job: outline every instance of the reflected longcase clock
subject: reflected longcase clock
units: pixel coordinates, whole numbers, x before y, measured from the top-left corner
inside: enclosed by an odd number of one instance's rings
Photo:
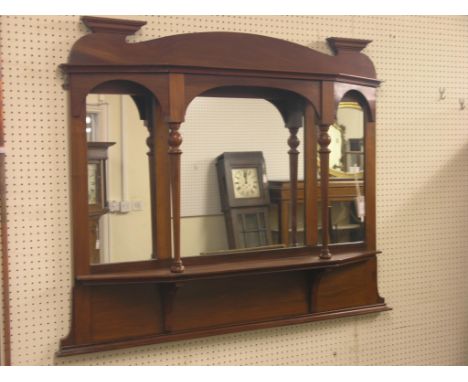
[[[106,168],[106,163],[108,156],[108,148],[116,143],[114,142],[87,142],[88,150],[87,154],[88,160],[87,164],[88,194],[88,204],[89,240],[89,244],[92,263],[100,263],[99,223],[100,217],[108,212],[106,190],[107,181]]]
[[[247,248],[270,245],[272,241],[269,223],[269,197],[265,163],[262,152],[225,152],[217,158],[216,163],[222,209],[225,217],[229,249]]]

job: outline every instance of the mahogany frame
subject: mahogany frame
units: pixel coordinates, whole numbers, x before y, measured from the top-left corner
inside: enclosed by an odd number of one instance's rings
[[[146,22],[83,16],[82,20],[92,32],[78,40],[72,48],[68,63],[63,65],[70,96],[70,126],[74,277],[71,331],[60,343],[59,356],[114,349],[254,329],[389,310],[378,293],[375,230],[375,99],[378,84],[373,64],[361,51],[371,41],[331,37],[327,40],[336,55],[326,55],[296,44],[268,37],[241,33],[217,32],[176,35],[138,43],[127,44],[125,38],[139,30]],[[304,181],[306,234],[304,247],[244,252],[239,254],[180,259],[180,164],[183,146],[180,128],[188,105],[197,96],[251,97],[267,99],[279,110],[290,133],[291,215],[294,220],[297,197],[297,130],[304,125],[305,177]],[[91,265],[89,248],[85,119],[87,94],[97,89],[101,92],[125,91],[132,95],[150,133],[148,138],[152,209],[153,260],[127,263]],[[335,120],[335,112],[341,99],[351,93],[355,94],[366,111],[365,148],[366,242],[357,244],[328,246],[328,230],[323,230],[322,246],[317,246],[317,214],[316,145],[320,143],[322,222],[327,227],[328,215],[328,128]]]

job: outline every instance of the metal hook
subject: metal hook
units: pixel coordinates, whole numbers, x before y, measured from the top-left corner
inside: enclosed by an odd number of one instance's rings
[[[460,110],[464,110],[465,108],[465,102],[464,98],[459,98]]]
[[[439,100],[444,100],[446,99],[445,92],[445,88],[439,88]]]

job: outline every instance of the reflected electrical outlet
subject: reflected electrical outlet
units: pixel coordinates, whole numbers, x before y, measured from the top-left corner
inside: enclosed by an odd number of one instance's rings
[[[109,201],[108,203],[108,207],[110,212],[119,212],[120,210],[120,202],[116,201]]]
[[[132,201],[132,211],[142,211],[143,209],[143,202],[141,201]]]
[[[143,201],[139,200],[131,201],[117,201],[113,200],[115,201],[109,201],[108,204],[109,212],[118,213],[128,213],[134,211],[143,211]]]
[[[122,213],[126,213],[131,212],[132,203],[129,201],[121,201],[120,204],[120,212]]]

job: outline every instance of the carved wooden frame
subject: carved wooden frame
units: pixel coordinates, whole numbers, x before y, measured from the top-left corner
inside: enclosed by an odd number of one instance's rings
[[[378,293],[375,232],[375,98],[378,82],[371,60],[360,52],[371,41],[329,37],[328,42],[336,56],[326,55],[296,44],[268,37],[239,33],[217,32],[176,35],[128,45],[124,39],[143,26],[146,22],[83,16],[83,21],[92,32],[78,40],[72,48],[68,63],[63,65],[70,96],[70,123],[74,277],[72,323],[69,335],[61,341],[58,356],[69,355],[177,340],[389,310]],[[365,147],[366,242],[357,244],[328,246],[328,231],[323,229],[322,246],[317,246],[317,180],[311,175],[304,180],[306,234],[304,247],[246,252],[230,256],[223,255],[181,259],[179,250],[180,220],[180,163],[183,145],[180,130],[188,104],[197,96],[227,96],[264,98],[277,106],[289,131],[292,215],[294,221],[297,189],[297,132],[304,119],[305,174],[316,174],[317,125],[321,172],[322,223],[328,222],[328,128],[335,120],[335,114],[339,101],[350,92],[356,94],[367,113]],[[103,91],[129,89],[150,132],[148,141],[151,177],[153,260],[128,263],[91,265],[88,248],[85,113],[85,95],[97,88]],[[172,199],[172,217],[169,203]]]

